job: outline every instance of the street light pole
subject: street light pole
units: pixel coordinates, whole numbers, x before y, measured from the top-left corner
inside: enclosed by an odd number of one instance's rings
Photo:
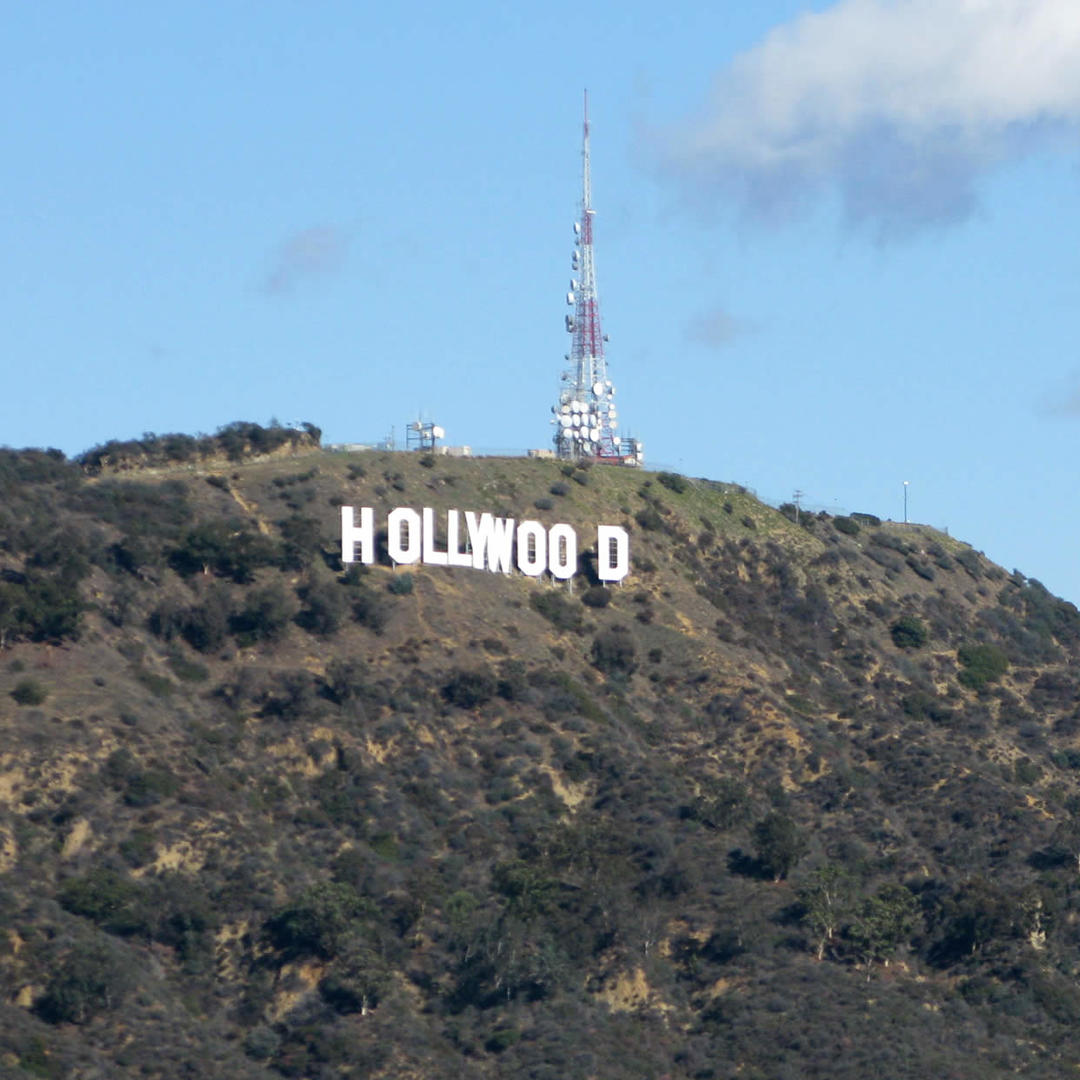
[[[908,492],[909,482],[905,480],[903,483],[904,499],[904,523],[908,524]]]

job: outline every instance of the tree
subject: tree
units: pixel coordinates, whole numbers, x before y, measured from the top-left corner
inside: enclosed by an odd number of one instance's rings
[[[353,935],[343,942],[338,956],[329,975],[320,982],[319,990],[324,999],[339,1013],[359,1013],[363,1016],[378,1004],[379,998],[389,981],[389,968],[382,956],[361,936]]]
[[[816,953],[818,960],[823,959],[827,947],[834,945],[844,922],[851,914],[854,898],[854,884],[849,874],[840,867],[833,864],[827,864],[814,871],[809,880],[800,887],[798,894],[805,911],[803,918],[817,942]]]
[[[337,956],[352,933],[356,931],[359,919],[368,912],[369,906],[350,885],[334,882],[324,882],[311,887],[294,903],[286,907],[269,921],[268,930],[272,942],[289,957],[314,956],[331,959]]]
[[[119,1005],[130,987],[131,980],[127,970],[117,951],[106,944],[78,944],[65,955],[48,981],[44,994],[37,1004],[36,1011],[46,1022],[84,1024],[100,1013],[114,1008]]]
[[[889,884],[882,887],[877,894],[864,900],[849,931],[849,935],[861,960],[866,966],[869,979],[872,964],[876,961],[887,965],[901,944],[910,937],[918,914],[918,905],[912,893],[901,885]]]
[[[296,612],[296,607],[293,597],[279,584],[270,584],[251,593],[246,599],[243,609],[229,618],[230,628],[242,645],[275,641],[283,636]]]
[[[1050,848],[1057,855],[1073,864],[1080,874],[1080,818],[1070,815],[1067,819],[1059,823],[1050,839]]]
[[[322,636],[330,636],[337,632],[348,609],[348,600],[342,587],[337,582],[318,579],[312,579],[298,590],[304,605],[296,619],[299,625],[310,632]]]
[[[774,811],[754,825],[753,836],[758,862],[764,872],[772,876],[774,881],[783,880],[806,852],[806,841],[793,821],[785,814]]]

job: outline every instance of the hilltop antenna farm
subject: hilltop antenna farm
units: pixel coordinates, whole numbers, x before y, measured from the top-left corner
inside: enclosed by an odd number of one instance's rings
[[[575,246],[571,258],[572,277],[566,299],[573,312],[565,317],[566,330],[572,337],[571,351],[564,358],[569,365],[562,375],[562,385],[551,421],[555,426],[553,440],[557,458],[571,460],[591,460],[635,466],[644,464],[643,445],[638,439],[616,435],[618,421],[614,385],[607,372],[604,347],[608,337],[602,333],[593,248],[593,219],[595,214],[591,199],[590,134],[587,90],[584,101],[582,206],[580,220],[574,223]]]

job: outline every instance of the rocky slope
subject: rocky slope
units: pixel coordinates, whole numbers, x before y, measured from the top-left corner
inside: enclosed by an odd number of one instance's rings
[[[167,447],[94,453],[78,464],[41,451],[0,451],[0,1070],[13,1077],[792,1077],[1059,1076],[1076,1065],[1080,728],[1077,609],[946,535],[869,518],[787,517],[730,485],[616,468],[563,469],[557,462],[320,452],[304,439],[275,446],[249,429],[239,444],[178,459]],[[587,550],[598,523],[623,525],[630,535],[631,573],[619,586],[589,584],[596,554],[586,550],[573,585],[462,568],[340,564],[340,505],[373,506],[380,522],[393,507],[471,510],[573,525]]]

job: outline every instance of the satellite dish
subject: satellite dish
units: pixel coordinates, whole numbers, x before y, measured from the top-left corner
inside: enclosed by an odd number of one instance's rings
[[[572,423],[575,427],[579,427],[581,424],[581,418],[579,414],[575,414],[572,419]]]
[[[589,432],[590,438],[594,441],[598,441],[600,437],[601,431],[597,428],[592,428]]]
[[[559,412],[566,414],[570,412],[571,408],[569,404],[563,403],[560,408]]]
[[[604,386],[602,382],[598,381],[593,384],[593,393],[597,396],[602,396],[604,392]]]
[[[567,304],[572,306],[575,302],[575,294],[571,291],[567,293]]]
[[[432,437],[436,439],[440,439],[445,437],[445,431],[442,427],[438,426],[433,426],[432,431]]]
[[[572,421],[569,415],[565,414],[560,414],[558,418],[560,424],[563,428],[572,427]]]

